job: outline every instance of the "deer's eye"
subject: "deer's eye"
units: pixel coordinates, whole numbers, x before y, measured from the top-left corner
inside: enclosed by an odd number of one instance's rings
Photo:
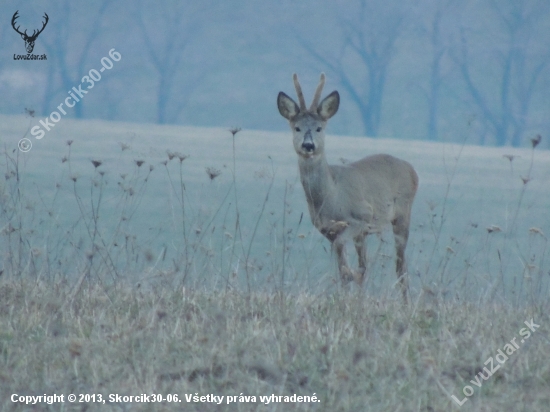
[[[320,127],[319,126],[316,130],[317,132],[321,132],[322,128]]]
[[[298,132],[302,131],[301,130],[299,127],[295,127],[295,131]]]

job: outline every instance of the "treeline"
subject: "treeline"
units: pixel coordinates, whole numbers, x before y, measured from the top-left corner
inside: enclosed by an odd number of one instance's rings
[[[0,113],[13,114],[33,109],[37,116],[48,116],[89,73],[102,67],[101,60],[113,47],[123,56],[112,69],[104,71],[92,90],[66,115],[71,117],[206,126],[238,126],[250,129],[285,130],[287,126],[278,116],[275,101],[278,91],[294,92],[290,74],[297,71],[307,92],[311,93],[322,70],[327,74],[327,92],[337,88],[343,96],[339,115],[332,121],[330,133],[447,141],[522,146],[534,135],[550,135],[550,101],[547,91],[550,86],[550,3],[545,0],[416,0],[363,0],[258,2],[251,0],[223,2],[99,0],[85,3],[50,0],[37,5],[12,0],[2,7],[0,38]],[[13,56],[25,54],[25,43],[10,23],[17,10],[19,30],[30,34],[42,27],[44,12],[49,16],[48,24],[36,39],[34,54],[46,54],[47,60],[14,60]]]

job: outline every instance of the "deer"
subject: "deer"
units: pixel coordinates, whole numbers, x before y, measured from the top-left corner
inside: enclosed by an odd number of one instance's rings
[[[320,101],[326,75],[322,73],[311,104],[308,110],[297,75],[292,76],[299,104],[283,92],[278,92],[277,103],[279,112],[289,123],[293,136],[293,145],[297,154],[300,178],[305,194],[312,223],[321,234],[329,240],[336,252],[339,272],[343,285],[354,281],[361,287],[364,281],[367,264],[366,237],[370,234],[379,234],[391,225],[394,233],[396,256],[396,272],[405,304],[407,304],[408,280],[405,262],[405,251],[408,240],[412,206],[419,182],[418,175],[410,163],[387,154],[377,154],[365,157],[355,162],[341,165],[329,165],[325,153],[325,131],[328,120],[337,113],[340,103],[339,91],[334,91]],[[348,263],[345,245],[352,238],[358,257],[358,270],[351,269]]]
[[[13,16],[11,22],[13,28],[17,33],[21,35],[22,38],[25,42],[25,47],[28,54],[32,53],[34,48],[35,42],[37,38],[45,28],[49,20],[49,16],[45,12],[43,17],[44,21],[41,29],[37,30],[33,30],[33,34],[29,36],[26,29],[23,33],[19,30],[20,26],[16,26],[16,21],[19,16],[17,10]]]

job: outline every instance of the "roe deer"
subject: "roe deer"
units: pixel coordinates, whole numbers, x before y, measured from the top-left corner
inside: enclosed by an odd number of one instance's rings
[[[408,286],[404,254],[408,238],[412,204],[418,187],[418,177],[413,167],[407,162],[386,154],[377,154],[346,165],[328,165],[324,151],[325,129],[328,119],[335,115],[339,107],[340,98],[338,91],[333,91],[319,103],[325,79],[322,73],[311,105],[308,110],[296,73],[293,77],[299,105],[283,92],[278,93],[277,103],[280,114],[288,120],[293,133],[293,144],[297,154],[301,181],[305,192],[311,219],[314,225],[334,246],[336,250],[340,275],[343,283],[354,280],[361,286],[365,276],[367,256],[364,237],[372,233],[379,233],[391,223],[395,237],[396,259],[396,273],[401,286],[403,297],[406,304]],[[345,244],[348,238],[353,238],[358,256],[359,268],[358,272],[349,268],[346,257]]]

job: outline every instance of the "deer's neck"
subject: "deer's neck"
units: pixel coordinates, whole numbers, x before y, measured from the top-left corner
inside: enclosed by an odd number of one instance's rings
[[[323,204],[325,204],[330,197],[330,194],[333,193],[334,183],[325,155],[324,154],[316,158],[305,158],[299,157],[299,168],[301,180],[306,196],[308,203],[316,210],[320,210]]]

